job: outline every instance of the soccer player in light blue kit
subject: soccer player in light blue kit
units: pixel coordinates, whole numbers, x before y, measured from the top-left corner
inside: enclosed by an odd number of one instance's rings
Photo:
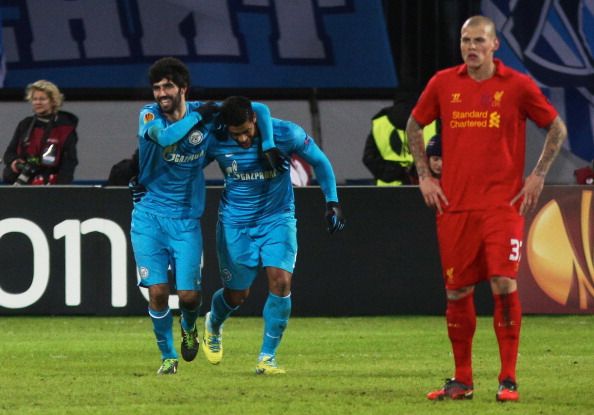
[[[138,135],[140,173],[131,186],[134,200],[131,228],[131,237],[140,285],[149,289],[149,314],[163,361],[157,374],[173,374],[177,372],[178,356],[174,346],[172,330],[173,316],[168,304],[169,297],[168,270],[173,271],[181,311],[182,357],[187,361],[192,361],[197,354],[199,343],[196,322],[200,308],[202,241],[200,218],[204,210],[205,194],[205,182],[203,172],[206,148],[216,127],[213,116],[214,103],[186,102],[186,97],[190,83],[189,71],[185,64],[174,58],[162,58],[154,63],[149,70],[149,78],[156,103],[144,106],[140,112]],[[272,140],[270,115],[267,106],[258,104],[258,118],[267,127],[268,144]],[[275,165],[274,168],[284,171],[284,166]]]
[[[289,172],[280,173],[264,166],[261,156],[261,132],[250,101],[243,97],[229,97],[224,101],[219,115],[228,132],[220,139],[210,141],[207,151],[207,160],[216,159],[225,177],[225,186],[219,209],[219,220],[217,226],[217,250],[219,261],[219,270],[223,285],[213,296],[210,311],[206,314],[203,350],[208,361],[217,365],[223,357],[222,332],[223,323],[246,299],[260,266],[265,267],[268,280],[269,293],[263,309],[264,327],[263,341],[256,369],[257,374],[275,375],[285,373],[277,364],[275,356],[291,312],[291,280],[297,254],[296,222],[293,190]],[[335,178],[330,162],[311,137],[299,126],[291,122],[272,118],[274,143],[286,155],[296,153],[312,165],[324,195],[327,207],[326,216],[330,233],[343,230],[345,223],[338,201]]]

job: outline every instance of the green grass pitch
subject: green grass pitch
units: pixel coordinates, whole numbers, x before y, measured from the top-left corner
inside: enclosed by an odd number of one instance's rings
[[[178,374],[171,376],[155,375],[160,362],[149,317],[103,318],[81,317],[5,317],[0,319],[0,414],[233,414],[523,414],[594,414],[594,316],[525,316],[517,370],[522,402],[501,404],[495,402],[499,364],[498,353],[490,317],[479,317],[474,345],[475,396],[472,401],[429,402],[425,397],[426,392],[441,385],[444,379],[452,374],[452,358],[443,317],[387,317],[325,318],[292,318],[277,357],[280,365],[287,369],[287,375],[274,377],[256,376],[254,370],[261,339],[261,318],[232,317],[225,325],[223,362],[217,366],[208,365],[201,351],[193,363],[180,362]],[[175,325],[176,344],[179,351],[179,327]]]

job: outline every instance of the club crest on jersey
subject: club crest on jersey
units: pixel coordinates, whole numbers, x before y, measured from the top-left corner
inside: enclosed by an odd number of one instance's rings
[[[144,267],[139,267],[138,269],[138,273],[141,279],[145,279],[149,276],[149,272],[148,268]]]
[[[229,269],[225,268],[222,271],[222,280],[225,282],[229,282],[232,278],[232,274]]]
[[[149,112],[147,112],[146,114],[145,112],[143,119],[145,124],[153,120],[154,120],[155,117],[153,113]]]
[[[189,136],[189,140],[190,144],[194,145],[198,145],[203,141],[204,137],[203,133],[199,130],[194,130]]]
[[[453,267],[446,269],[447,282],[449,283],[453,283],[454,281],[454,269]]]
[[[492,103],[490,104],[494,107],[498,107],[501,106],[502,96],[503,98],[504,92],[504,91],[500,90],[502,91],[496,91],[493,95]]]

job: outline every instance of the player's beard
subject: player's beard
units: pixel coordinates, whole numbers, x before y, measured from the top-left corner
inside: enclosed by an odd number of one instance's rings
[[[166,114],[171,114],[180,109],[182,98],[181,90],[180,92],[173,96],[167,96],[160,99],[158,103],[162,112]],[[164,99],[168,99],[171,104],[163,104],[162,101]]]

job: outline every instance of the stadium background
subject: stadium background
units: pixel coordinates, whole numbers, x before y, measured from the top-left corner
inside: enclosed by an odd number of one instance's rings
[[[549,1],[525,11],[527,2],[439,0],[408,1],[352,0],[264,0],[202,1],[192,11],[174,0],[116,0],[100,2],[52,0],[0,1],[1,34],[0,47],[4,88],[0,90],[0,148],[5,149],[18,120],[31,111],[22,98],[24,85],[40,77],[56,81],[64,90],[67,100],[65,108],[80,116],[80,165],[75,175],[79,185],[100,185],[107,177],[111,166],[134,151],[138,108],[152,97],[145,85],[146,67],[158,56],[173,54],[189,62],[194,80],[192,99],[219,99],[231,94],[243,94],[269,104],[274,115],[299,122],[315,137],[333,162],[349,222],[347,233],[331,239],[323,233],[318,189],[299,189],[297,195],[300,223],[300,264],[296,271],[295,288],[303,293],[295,308],[297,315],[441,314],[443,305],[432,214],[424,208],[416,189],[376,189],[349,185],[370,183],[371,177],[360,161],[372,115],[398,95],[418,91],[436,70],[459,62],[458,29],[466,17],[482,12],[494,18],[502,36],[501,55],[509,64],[534,76],[568,122],[571,137],[548,177],[548,185],[574,183],[573,171],[594,158],[592,80],[593,21],[594,7],[591,1]],[[127,236],[130,205],[125,190],[84,187],[60,189],[0,189],[0,311],[4,314],[107,314],[144,313],[143,297],[134,286],[135,278]],[[543,227],[558,224],[570,247],[557,274],[546,276],[563,288],[556,294],[523,263],[523,277],[529,278],[522,295],[537,294],[529,312],[592,312],[594,292],[591,241],[592,217],[591,192],[578,187],[549,187],[538,209],[546,209],[550,222],[536,221]],[[213,271],[212,234],[218,189],[211,187],[205,225],[207,285],[218,286]],[[533,166],[542,146],[543,133],[528,125],[527,168]],[[111,294],[114,274],[123,272],[127,289],[126,306],[114,305]],[[123,261],[114,266],[114,250],[102,235],[125,235]],[[68,291],[65,283],[81,280],[81,298]],[[481,312],[489,312],[490,300],[484,291],[479,291]],[[221,180],[216,167],[210,167],[206,172],[211,184]],[[47,237],[47,255],[42,253],[46,245],[36,246],[30,235]],[[257,314],[248,304],[241,312]],[[48,261],[46,286],[42,270]],[[42,294],[27,307],[21,305]],[[159,23],[166,26],[163,30],[153,30]],[[48,203],[39,204],[40,193]],[[260,303],[256,295],[249,304]]]

